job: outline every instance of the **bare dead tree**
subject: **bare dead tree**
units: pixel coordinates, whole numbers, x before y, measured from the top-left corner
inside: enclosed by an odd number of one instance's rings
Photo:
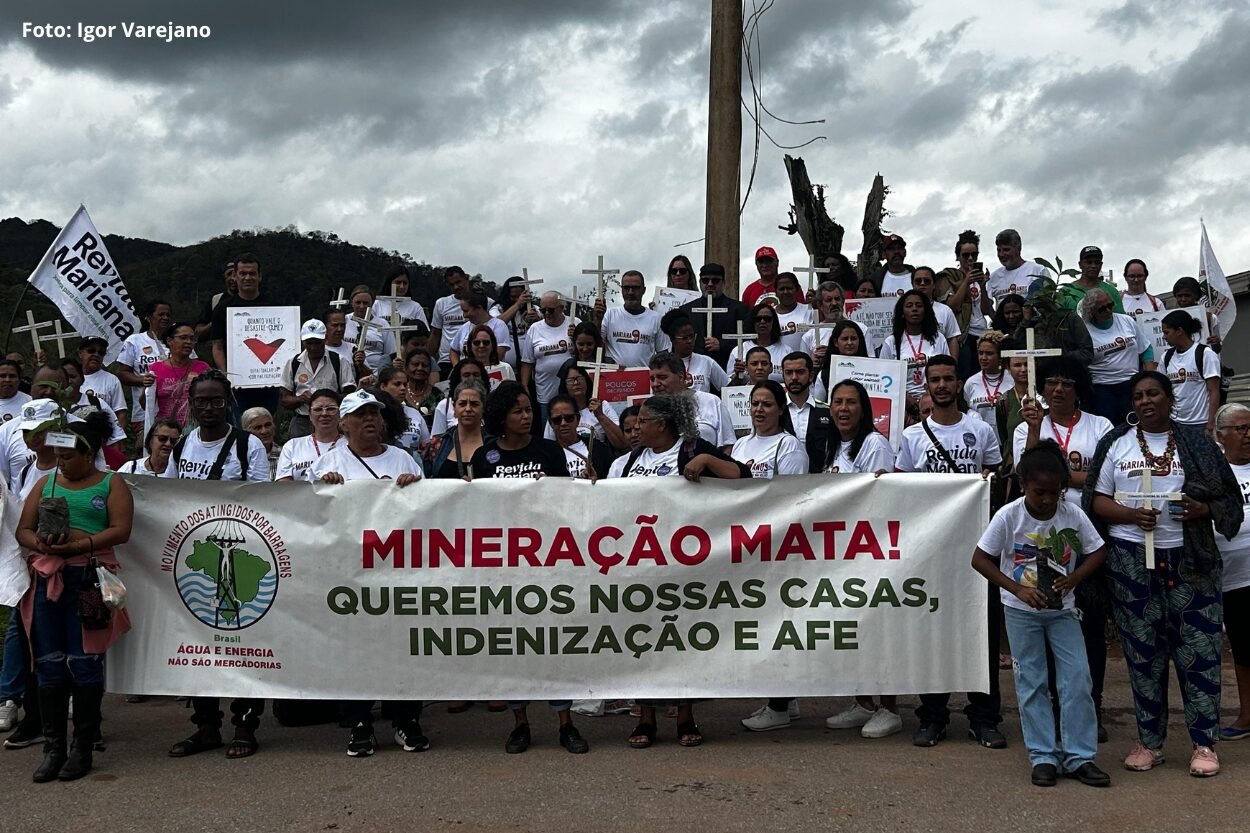
[[[885,186],[882,175],[878,173],[875,177],[867,198],[862,226],[863,246],[855,264],[857,275],[861,278],[873,276],[881,263],[882,221],[889,214],[884,207],[884,201],[890,190]]]
[[[845,229],[827,215],[824,186],[811,184],[803,159],[786,155],[784,159],[791,187],[793,201],[789,213],[790,225],[778,227],[790,234],[798,234],[802,240],[808,253],[816,256],[818,261],[841,253]]]

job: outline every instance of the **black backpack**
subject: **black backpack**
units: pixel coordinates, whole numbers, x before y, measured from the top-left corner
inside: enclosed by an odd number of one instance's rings
[[[1220,368],[1221,375],[1220,380],[1220,388],[1219,405],[1227,404],[1227,398],[1235,373],[1234,369],[1221,363]],[[1196,366],[1200,376],[1207,345],[1199,341],[1195,355]],[[1169,365],[1175,353],[1175,348],[1170,348],[1164,353],[1163,365],[1165,375]]]
[[[210,480],[220,480],[223,472],[225,461],[232,444],[241,469],[241,480],[245,482],[248,478],[249,465],[248,460],[248,446],[251,435],[244,431],[231,427],[231,433],[205,479]],[[189,432],[178,440],[171,453],[176,471],[180,464],[181,457]]]

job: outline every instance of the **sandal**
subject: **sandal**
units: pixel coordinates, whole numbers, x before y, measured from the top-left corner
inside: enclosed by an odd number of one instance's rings
[[[168,756],[177,758],[186,757],[203,752],[223,747],[223,742],[219,731],[200,728],[188,738],[174,744],[168,751]]]
[[[238,729],[227,748],[226,755],[228,759],[241,759],[254,755],[258,749],[259,745],[253,733],[245,729]]]
[[[651,747],[655,739],[657,731],[656,725],[652,723],[639,723],[628,738],[628,743],[631,748],[638,749],[645,749]]]
[[[678,725],[677,730],[679,744],[684,747],[695,747],[701,745],[703,741],[703,737],[700,727],[692,721],[689,721]]]

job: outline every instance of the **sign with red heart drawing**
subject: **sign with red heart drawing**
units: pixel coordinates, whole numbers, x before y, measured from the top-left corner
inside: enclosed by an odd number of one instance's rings
[[[299,352],[300,311],[298,306],[239,307],[228,309],[227,330],[227,373],[233,386],[240,388],[275,387],[281,385],[282,375]]]

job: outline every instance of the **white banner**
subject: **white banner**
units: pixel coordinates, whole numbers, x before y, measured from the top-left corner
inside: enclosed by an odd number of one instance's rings
[[[1151,339],[1154,351],[1155,362],[1162,362],[1163,355],[1170,347],[1162,335],[1162,319],[1175,310],[1164,308],[1159,310],[1146,310],[1133,316],[1141,325],[1146,337]],[[1201,331],[1194,340],[1198,343],[1206,343],[1209,336],[1209,324],[1205,307],[1200,306],[1181,308],[1180,310],[1188,313],[1201,325]]]
[[[687,290],[656,286],[650,306],[662,316],[667,312],[695,300],[705,297],[697,290]]]
[[[85,208],[81,205],[56,238],[28,279],[29,283],[51,301],[81,337],[98,336],[108,341],[105,366],[116,360],[126,338],[140,330],[141,325],[129,295],[100,235],[95,228]]]
[[[886,437],[896,452],[900,447],[905,422],[907,363],[903,361],[856,357],[836,356],[830,371],[830,398],[834,384],[844,379],[856,380],[865,386],[872,404],[874,422],[878,431]]]
[[[987,587],[968,562],[989,515],[989,486],[977,475],[796,475],[772,480],[686,482],[681,477],[588,481],[559,480],[422,481],[402,489],[389,482],[239,484],[129,477],[136,513],[131,543],[118,549],[134,629],[109,652],[109,689],[149,694],[348,699],[516,699],[804,696],[987,690]]]
[[[737,431],[751,432],[753,426],[750,411],[750,398],[753,385],[741,385],[737,386],[727,386],[721,389],[720,394],[722,400],[726,405],[732,421],[732,427]]]
[[[227,309],[227,352],[228,374],[233,386],[240,388],[276,387],[281,385],[283,372],[300,352],[300,308],[296,306],[283,307],[264,306],[251,308],[235,307]]]
[[[870,338],[871,342],[878,349],[893,337],[893,325],[894,309],[897,302],[897,297],[858,299],[849,297],[844,304],[844,312],[847,317],[861,325]]]
[[[1231,289],[1224,272],[1217,259],[1210,244],[1204,222],[1201,222],[1201,236],[1198,280],[1201,290],[1200,299],[1218,319],[1221,338],[1226,339],[1235,322],[1237,313],[1236,304]]]

